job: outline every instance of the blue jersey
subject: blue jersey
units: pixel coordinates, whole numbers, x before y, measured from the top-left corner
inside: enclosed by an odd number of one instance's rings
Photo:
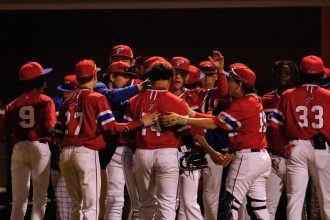
[[[229,144],[229,139],[228,132],[225,130],[217,127],[216,129],[207,129],[207,131],[205,134],[205,138],[209,145],[213,147],[216,151],[220,151],[222,149],[226,148]],[[215,108],[212,113],[212,115],[218,115],[218,114],[229,106],[229,103],[224,103],[220,102]]]

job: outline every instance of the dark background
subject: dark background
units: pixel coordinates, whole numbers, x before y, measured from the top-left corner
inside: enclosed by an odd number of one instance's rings
[[[103,70],[107,68],[110,49],[117,44],[126,44],[131,46],[134,51],[135,55],[160,55],[169,59],[173,56],[186,56],[194,64],[206,59],[213,49],[220,50],[225,57],[226,66],[234,62],[243,62],[256,72],[258,78],[257,83],[260,93],[264,93],[272,88],[269,72],[274,62],[279,59],[291,59],[298,63],[302,56],[313,54],[320,55],[320,7],[310,8],[236,8],[214,9],[186,9],[170,10],[166,9],[150,10],[54,10],[32,11],[0,11],[0,62],[1,66],[0,99],[6,104],[19,94],[18,81],[18,72],[23,63],[30,61],[39,61],[43,67],[51,67],[55,70],[50,74],[49,89],[50,95],[54,94],[56,85],[61,83],[64,75],[72,72],[77,61],[86,58],[94,59]]]

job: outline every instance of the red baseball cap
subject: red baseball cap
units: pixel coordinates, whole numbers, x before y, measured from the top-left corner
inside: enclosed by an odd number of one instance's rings
[[[248,67],[246,64],[242,63],[234,63],[230,65],[229,68],[229,69],[241,67]]]
[[[246,66],[241,65],[237,65],[235,69],[235,65],[229,72],[224,72],[224,73],[227,77],[234,78],[244,83],[253,87],[255,83],[256,79],[256,75],[255,74],[251,69]]]
[[[145,60],[144,64],[145,72],[150,69],[152,68],[150,67],[152,67],[154,63],[164,63],[170,67],[172,67],[172,65],[164,58],[160,56],[153,56],[151,57],[146,60]]]
[[[324,74],[326,77],[330,77],[330,68],[324,68]]]
[[[150,57],[144,61],[143,65],[144,65],[145,70],[149,69],[153,62],[158,61],[166,61],[166,59],[160,56],[154,56]]]
[[[30,80],[43,75],[50,73],[52,70],[52,68],[48,68],[44,69],[43,68],[38,62],[28,62],[22,66],[19,72],[19,80],[24,81]]]
[[[171,61],[171,63],[174,69],[179,69],[184,70],[189,72],[190,61],[186,58],[184,57],[180,57],[176,56],[178,57],[173,57]]]
[[[198,82],[205,77],[205,74],[199,70],[196,66],[192,65],[190,65],[189,70],[189,74],[188,74],[186,79],[185,84],[193,84]]]
[[[322,59],[320,57],[312,55],[310,55],[302,58],[300,65],[300,70],[302,73],[311,74],[318,74],[324,71],[324,67]]]
[[[96,73],[102,69],[98,68],[93,60],[82,60],[78,62],[75,67],[75,71],[76,77],[83,78],[84,78],[95,75]]]
[[[76,90],[76,89],[78,85],[78,83],[76,79],[76,75],[72,74],[70,75],[68,75],[64,76],[63,84],[62,84],[58,86],[57,85],[57,90],[64,92],[70,92]]]
[[[211,61],[203,61],[199,63],[199,67],[206,75],[211,74],[215,74],[217,71],[215,67],[214,66]]]
[[[129,46],[125,45],[117,45],[112,48],[112,52],[111,53],[110,58],[117,57],[126,57],[132,59],[133,59],[133,52],[131,48]]]
[[[138,74],[134,72],[132,66],[131,67],[128,63],[121,61],[116,61],[118,62],[111,63],[108,68],[107,71],[107,73],[115,73],[119,74],[128,75],[130,77],[135,78],[139,76]]]

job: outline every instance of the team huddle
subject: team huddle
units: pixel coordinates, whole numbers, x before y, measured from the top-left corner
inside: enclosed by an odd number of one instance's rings
[[[13,148],[11,160],[12,190],[12,203],[11,220],[23,220],[27,209],[30,185],[30,179],[33,186],[33,202],[31,219],[43,219],[46,211],[47,193],[50,178],[55,192],[57,208],[57,219],[120,220],[123,215],[125,184],[130,200],[130,211],[128,219],[159,220],[184,220],[275,219],[276,213],[282,193],[287,192],[286,217],[291,220],[302,219],[306,192],[309,176],[315,185],[320,207],[321,219],[330,219],[330,188],[326,186],[330,181],[330,127],[327,123],[330,119],[330,86],[329,69],[325,68],[322,59],[313,55],[303,57],[299,66],[288,60],[277,61],[272,70],[276,89],[259,98],[255,89],[256,75],[245,63],[233,63],[225,70],[224,56],[217,51],[194,67],[186,57],[175,56],[169,61],[159,56],[135,59],[130,46],[118,45],[112,49],[107,70],[101,75],[100,69],[93,60],[87,59],[76,62],[74,74],[65,76],[62,84],[56,88],[62,94],[51,98],[44,94],[50,68],[44,69],[38,62],[30,62],[23,65],[19,72],[20,87],[24,90],[19,97],[6,106],[3,137],[11,141]],[[203,212],[197,200],[199,180],[203,180]]]

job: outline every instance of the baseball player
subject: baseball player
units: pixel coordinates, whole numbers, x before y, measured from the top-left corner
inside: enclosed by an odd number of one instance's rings
[[[125,176],[129,178],[130,175],[124,175],[123,168],[123,162],[130,164],[132,160],[130,161],[128,157],[133,154],[130,148],[126,149],[126,141],[120,136],[118,141],[116,139],[116,143],[109,143],[109,146],[115,144],[116,144],[116,151],[112,157],[110,163],[105,164],[107,167],[108,183],[106,201],[106,208],[105,219],[122,219],[122,212],[124,204],[124,196]],[[113,111],[115,117],[118,122],[123,122],[124,110],[127,104],[127,99],[134,95],[143,89],[146,82],[137,85],[126,87],[130,80],[137,77],[128,63],[121,61],[110,64],[107,71],[107,75],[112,83],[112,87],[117,89],[110,89],[106,88],[100,89],[100,86],[96,86],[95,90],[106,96]],[[131,216],[136,216],[138,213],[139,205],[135,190],[131,189],[127,187],[131,200],[132,205],[131,210]],[[123,152],[127,152],[127,159],[122,162]],[[133,187],[135,185],[133,184],[128,185]],[[120,83],[124,81],[127,83]]]
[[[321,214],[321,219],[330,219],[330,202],[329,198],[330,192],[327,184],[330,180],[330,165],[329,158],[330,158],[328,141],[330,140],[330,126],[327,122],[330,120],[329,115],[329,104],[330,92],[327,90],[318,86],[317,83],[324,73],[324,68],[322,58],[312,55],[301,58],[299,75],[303,85],[287,90],[283,93],[277,109],[273,112],[272,119],[272,124],[275,128],[279,128],[288,136],[290,143],[283,149],[287,167],[287,197],[288,201],[287,208],[287,219],[301,219],[306,189],[310,173],[316,187],[320,204]]]
[[[253,218],[258,219],[268,219],[269,215],[266,206],[266,182],[271,170],[271,164],[269,156],[266,150],[267,146],[265,134],[266,128],[266,121],[260,97],[255,94],[253,89],[256,77],[253,71],[246,67],[240,67],[231,69],[227,76],[229,77],[228,82],[229,92],[233,100],[225,111],[220,112],[219,116],[209,116],[196,113],[196,116],[205,118],[190,118],[178,115],[174,113],[161,117],[161,121],[164,126],[170,126],[174,124],[188,125],[212,129],[219,127],[230,131],[229,137],[230,141],[229,150],[235,154],[234,160],[231,164],[226,184],[226,192],[221,202],[218,219],[238,219],[238,215],[237,211],[243,199],[247,196],[248,203],[247,203],[249,215]],[[223,57],[219,52],[214,51],[211,60],[220,73],[224,73],[223,66]],[[221,76],[220,79],[225,79]]]
[[[124,148],[122,146],[117,148],[118,137],[116,136],[106,135],[106,148],[100,151],[99,152],[101,167],[102,188],[101,200],[102,207],[101,205],[100,219],[111,219],[121,219],[124,202],[124,189],[125,183],[121,161],[117,158],[121,158]],[[106,85],[100,82],[97,83],[94,90],[106,96],[108,100],[117,121],[122,122],[122,118],[124,114],[125,106],[124,102],[139,92],[140,88],[139,86],[135,86],[127,87],[129,83],[133,81],[130,76],[122,74],[110,74],[109,67],[105,74],[103,74],[103,79]],[[120,61],[128,64],[128,66],[133,66],[135,62],[132,49],[126,45],[117,45],[112,48],[109,60],[110,65],[111,63]],[[109,172],[117,178],[108,177]],[[112,157],[111,166],[109,163]],[[105,206],[105,210],[103,210],[103,205]],[[125,87],[125,89],[120,89]]]
[[[178,154],[179,140],[175,128],[163,129],[158,124],[145,129],[139,130],[136,136],[136,148],[134,162],[134,173],[141,202],[140,219],[170,219],[174,220],[176,215],[176,205],[177,189],[179,177]],[[166,61],[158,61],[152,64],[145,74],[151,81],[152,87],[132,98],[126,116],[127,119],[136,119],[149,112],[158,112],[163,115],[168,111],[173,111],[183,115],[188,115],[188,105],[181,99],[168,92],[173,71],[171,64]],[[189,148],[194,142],[191,135],[181,135],[181,139],[185,145]],[[185,132],[185,128],[178,128],[181,132]]]
[[[195,170],[193,171],[185,171],[180,175],[179,180],[179,209],[178,218],[179,220],[192,219],[203,219],[199,204],[197,202],[197,194],[199,179],[201,174],[201,170]],[[169,91],[173,94],[185,100],[189,107],[193,111],[199,111],[197,100],[198,100],[198,96],[187,89],[184,86],[186,82],[189,75],[193,75],[190,72],[191,68],[190,61],[186,58],[177,56],[172,58],[171,63],[174,69],[174,74],[172,78]],[[179,147],[180,153],[180,159],[187,151],[186,146]],[[204,133],[202,130],[202,136]]]
[[[61,174],[59,168],[59,163],[60,149],[58,145],[50,144],[51,156],[51,171],[50,169],[51,176],[51,180],[55,195],[56,200],[56,204],[58,219],[63,220],[69,220],[71,216],[71,211],[72,207],[71,200],[69,196],[64,178]],[[76,75],[71,74],[64,76],[63,82],[61,85],[57,86],[57,90],[63,94],[57,96],[51,97],[55,103],[56,111],[58,115],[59,109],[65,99],[69,98],[75,91],[77,89],[78,83],[76,80]]]
[[[115,120],[105,96],[92,91],[97,81],[97,73],[99,69],[93,60],[83,60],[76,64],[75,71],[79,84],[79,88],[70,98],[66,99],[60,109],[59,120],[56,125],[55,130],[58,136],[63,135],[61,143],[62,151],[60,157],[60,169],[65,179],[70,197],[72,201],[72,210],[71,219],[76,220],[80,219],[80,211],[85,219],[98,219],[99,207],[100,181],[100,165],[99,161],[98,150],[104,148],[105,144],[103,136],[100,130],[104,131],[108,130],[113,134],[125,132],[144,126],[152,124],[156,115],[149,114],[136,121],[129,123],[117,123]]]
[[[50,152],[48,144],[52,139],[52,131],[56,121],[55,109],[55,105],[51,98],[43,94],[46,84],[45,75],[53,70],[50,68],[43,69],[39,63],[35,62],[30,62],[23,65],[19,72],[19,79],[24,92],[15,100],[6,106],[5,117],[6,136],[11,139],[14,146],[11,161],[12,191],[13,201],[11,215],[11,220],[23,220],[27,209],[30,184],[30,179],[32,180],[33,190],[33,203],[31,219],[43,219],[45,212],[47,201],[47,192],[50,174]]]
[[[267,120],[267,128],[266,137],[268,145],[268,151],[270,155],[272,162],[272,171],[267,181],[266,189],[267,201],[267,207],[271,220],[274,220],[281,195],[284,189],[286,182],[286,169],[285,160],[281,152],[284,146],[288,145],[288,140],[286,136],[277,131],[279,130],[274,129],[270,126],[270,122],[272,114],[277,107],[279,103],[282,94],[285,90],[294,87],[297,83],[298,79],[298,68],[294,62],[287,60],[280,60],[275,62],[273,69],[271,70],[271,74],[276,84],[277,89],[270,92],[262,97],[262,101]]]

